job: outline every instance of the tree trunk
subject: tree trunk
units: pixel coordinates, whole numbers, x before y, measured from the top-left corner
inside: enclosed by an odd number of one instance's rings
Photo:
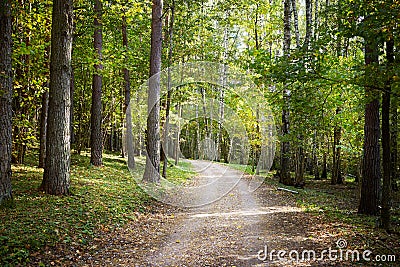
[[[47,127],[48,107],[49,97],[49,93],[47,90],[43,93],[42,98],[42,105],[40,121],[40,138],[39,159],[39,163],[38,167],[40,168],[44,168],[45,163],[46,149],[46,139]]]
[[[296,43],[296,47],[299,48],[300,48],[300,38],[298,22],[298,15],[296,3],[296,0],[290,0],[291,4],[291,9],[293,13],[293,18],[295,34]]]
[[[11,6],[11,0],[2,0],[0,3],[0,126],[0,205],[6,201],[12,200],[12,194],[11,177],[12,173],[11,169],[12,151],[12,91],[13,87],[12,82],[12,29]]]
[[[222,73],[221,82],[222,87],[219,90],[219,96],[218,125],[218,129],[216,141],[216,147],[217,151],[216,160],[220,162],[223,155],[223,148],[222,144],[223,136],[222,137],[223,131],[223,127],[225,112],[225,94],[226,78],[227,66],[225,65],[228,57],[228,30],[226,26],[224,29],[224,39],[223,46],[224,44],[223,61],[224,61]],[[257,21],[256,19],[255,30],[255,36],[256,40],[258,39],[257,32]],[[258,49],[258,43],[256,43],[256,49]],[[225,19],[227,19],[227,14]],[[257,9],[258,11],[258,4]],[[258,16],[258,14],[255,15]],[[225,160],[226,162],[226,157]]]
[[[380,184],[381,173],[380,166],[380,148],[379,144],[380,132],[379,103],[378,94],[375,90],[366,85],[365,89],[368,102],[365,107],[364,145],[363,174],[361,188],[361,195],[358,212],[362,214],[377,215],[378,211]],[[372,36],[365,39],[365,63],[368,68],[378,63],[378,45]],[[373,77],[372,70],[367,68],[366,77]]]
[[[341,172],[341,149],[340,145],[341,139],[341,127],[337,124],[334,129],[334,133],[333,154],[333,162],[332,171],[331,184],[333,185],[338,184],[342,184],[343,182]],[[336,111],[336,115],[337,115],[341,112],[341,108],[337,108]]]
[[[304,176],[304,172],[305,158],[303,146],[303,136],[299,136],[300,143],[298,148],[297,149],[295,167],[296,165],[295,178],[295,186],[301,188],[303,188],[305,184]]]
[[[323,157],[323,163],[322,170],[321,179],[327,179],[327,154],[328,153],[324,152]]]
[[[74,70],[72,67],[71,71],[71,75],[70,90],[71,105],[70,108],[70,131],[71,139],[70,137],[71,146],[72,148],[72,144],[75,142],[74,127],[73,123],[74,117],[74,99],[75,83],[75,79]],[[71,53],[73,53],[72,51]]]
[[[381,214],[382,228],[388,231],[390,230],[391,202],[391,186],[391,152],[390,143],[391,145],[390,136],[390,119],[391,85],[391,79],[390,77],[386,84],[386,89],[383,94],[382,105],[382,158],[383,176],[382,199],[382,209]],[[392,68],[394,61],[394,41],[392,37],[390,40],[386,42],[386,55],[388,67],[389,69]]]
[[[392,96],[391,101],[391,146],[390,144],[391,150],[391,168],[392,184],[393,190],[398,190],[398,186],[397,183],[399,177],[399,173],[398,169],[399,165],[398,154],[398,111],[397,111],[399,103],[398,102],[398,96]]]
[[[315,180],[319,180],[321,179],[320,176],[319,164],[317,152],[318,146],[317,134],[317,130],[314,130],[313,143],[313,149],[312,154],[313,160],[312,158],[313,164],[313,170],[314,178]]]
[[[314,17],[314,37],[313,35],[314,40],[318,40],[318,36],[319,20],[319,0],[315,0]]]
[[[152,11],[151,49],[150,60],[150,76],[148,92],[148,106],[147,129],[147,152],[145,172],[143,177],[143,181],[159,183],[160,178],[159,174],[160,170],[160,148],[159,140],[160,142],[159,123],[159,112],[160,106],[159,102],[160,96],[160,77],[158,74],[161,70],[162,39],[162,14],[163,4],[162,0],[153,0]]]
[[[97,55],[97,62],[94,67],[96,72],[93,75],[92,89],[91,116],[91,135],[90,139],[91,155],[91,164],[95,166],[102,166],[102,152],[103,148],[102,131],[101,127],[102,125],[102,76],[101,72],[103,68],[101,63],[102,59],[102,5],[101,0],[95,0],[95,5],[94,10],[95,14],[94,23],[94,48]]]
[[[134,149],[133,134],[132,115],[131,104],[131,96],[130,75],[130,71],[125,67],[123,68],[124,80],[124,90],[125,98],[124,109],[124,113],[126,116],[126,147],[128,158],[128,169],[135,169]],[[128,42],[127,29],[126,18],[124,15],[122,18],[122,29],[123,45],[126,52],[128,49]]]
[[[169,26],[169,40],[168,63],[168,67],[167,88],[166,111],[166,115],[164,127],[163,144],[163,148],[162,150],[164,154],[163,160],[164,160],[162,175],[165,179],[167,176],[168,158],[169,146],[168,141],[169,143],[168,135],[169,137],[169,116],[170,112],[171,92],[171,72],[170,68],[172,64],[173,48],[173,36],[175,13],[175,1],[173,0],[171,8],[171,14]]]
[[[312,34],[312,0],[305,0],[306,8],[306,32],[304,44],[304,49],[307,50],[309,49],[309,45],[311,40]]]
[[[54,0],[53,5],[51,39],[50,82],[49,95],[48,123],[46,145],[46,155],[43,179],[41,187],[46,193],[56,195],[65,195],[69,194],[70,180],[70,92],[71,70],[72,37],[73,31],[73,0]]]
[[[290,169],[290,144],[287,139],[289,134],[289,113],[290,91],[286,84],[283,91],[283,97],[282,120],[282,131],[281,152],[281,163],[280,182],[286,185],[293,185],[293,180],[291,176]],[[289,57],[290,51],[291,36],[290,27],[290,0],[284,0],[284,35],[283,52],[284,56]]]
[[[174,150],[175,156],[175,165],[178,165],[179,163],[179,157],[180,135],[180,121],[178,121],[176,137],[175,144],[175,152]],[[177,105],[178,115],[179,120],[181,117],[181,107],[179,103]]]
[[[391,168],[392,184],[393,190],[398,190],[398,186],[397,184],[399,177],[399,168],[398,145],[398,110],[399,104],[398,99],[398,95],[392,95],[391,100],[391,136]],[[394,63],[397,67],[400,63],[400,60],[398,56],[394,59]],[[398,47],[395,48],[398,49]]]

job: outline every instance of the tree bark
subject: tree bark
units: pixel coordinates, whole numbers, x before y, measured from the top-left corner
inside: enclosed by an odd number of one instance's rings
[[[38,167],[40,168],[44,168],[45,163],[46,151],[46,145],[47,125],[48,109],[49,97],[49,93],[47,90],[43,93],[42,98],[42,105],[40,123],[40,139],[39,158],[39,162]]]
[[[399,177],[399,173],[398,140],[398,111],[397,111],[399,103],[398,102],[398,97],[396,96],[392,96],[391,99],[391,146],[390,144],[391,150],[391,170],[392,184],[393,190],[398,190],[398,187],[397,182]]]
[[[168,157],[169,146],[168,142],[169,142],[168,138],[169,134],[169,116],[170,112],[171,92],[171,72],[170,68],[172,64],[173,48],[173,40],[175,12],[175,1],[173,0],[171,8],[171,14],[169,26],[169,40],[168,63],[168,75],[167,88],[166,111],[166,115],[164,127],[163,139],[163,149],[162,149],[164,156],[163,158],[164,162],[162,171],[162,175],[165,179],[167,177]]]
[[[13,87],[12,82],[12,29],[11,6],[11,0],[2,0],[0,3],[0,126],[0,205],[5,202],[12,199],[12,192],[11,179],[12,173],[11,169],[12,151],[12,91]]]
[[[314,178],[315,180],[319,180],[321,179],[320,174],[318,157],[317,152],[318,146],[317,131],[315,128],[314,132],[313,141],[313,149],[312,153],[313,161],[313,170]]]
[[[321,179],[327,179],[327,173],[328,175],[327,166],[327,154],[328,153],[324,152],[323,157],[322,170]]]
[[[304,44],[304,49],[307,51],[309,48],[310,43],[312,35],[312,0],[305,0],[306,8],[306,32]]]
[[[69,194],[70,180],[70,91],[71,69],[72,36],[73,30],[73,0],[53,0],[51,40],[50,80],[49,97],[48,122],[46,145],[46,155],[44,172],[41,187],[46,193],[56,195],[65,195]]]
[[[94,10],[95,14],[94,23],[94,48],[97,55],[98,63],[94,64],[95,72],[93,75],[92,89],[91,122],[91,136],[90,140],[91,152],[91,164],[95,166],[102,166],[102,153],[103,147],[101,123],[102,119],[102,76],[101,72],[103,68],[101,63],[102,59],[102,5],[101,0],[95,0],[95,5]]]
[[[130,72],[127,67],[123,67],[124,81],[124,90],[125,98],[124,109],[124,113],[126,116],[126,147],[128,159],[128,169],[135,169],[134,149],[133,134],[132,115],[131,104],[131,95],[130,76]],[[128,48],[128,42],[127,29],[126,18],[124,15],[122,18],[122,29],[123,45],[126,52]]]
[[[390,120],[391,86],[391,76],[386,83],[385,90],[383,94],[382,103],[382,158],[383,176],[382,199],[382,209],[381,214],[382,228],[388,231],[390,230],[391,204],[391,195],[392,191],[391,180],[391,150],[390,146],[391,142],[390,140],[391,136],[390,127]],[[387,60],[388,68],[391,69],[394,62],[394,41],[392,37],[386,43],[386,56]]]
[[[366,85],[365,89],[367,100],[368,101],[365,107],[364,145],[363,174],[361,188],[361,195],[358,212],[362,214],[377,215],[378,211],[381,172],[380,165],[380,148],[379,144],[380,132],[379,104],[378,93],[372,88]],[[370,65],[374,65],[378,63],[378,46],[373,36],[365,38],[365,63],[367,68],[374,68]],[[373,77],[372,70],[366,70],[366,77]]]
[[[160,149],[159,116],[159,112],[160,106],[159,102],[160,96],[160,78],[159,74],[161,70],[162,39],[162,14],[163,4],[162,0],[153,0],[152,10],[151,43],[150,66],[150,76],[148,92],[148,106],[147,129],[147,144],[146,142],[147,150],[146,165],[143,180],[147,182],[153,182],[158,183],[160,179],[160,152],[159,154]]]
[[[398,95],[392,95],[391,100],[391,136],[391,168],[392,184],[393,190],[398,190],[398,186],[397,184],[399,177],[399,169],[398,144],[398,128],[399,130],[398,121],[398,108],[399,106]],[[400,64],[400,60],[398,56],[394,60],[394,65],[398,66]],[[398,46],[395,48],[398,49]]]
[[[293,18],[295,34],[296,46],[298,48],[300,48],[300,36],[298,22],[298,15],[296,3],[296,0],[291,0],[291,9],[293,13]]]
[[[295,167],[296,165],[295,174],[295,186],[300,188],[304,187],[305,183],[304,176],[305,158],[303,144],[303,136],[299,136],[299,139],[300,143],[297,149],[295,160],[296,158]]]
[[[342,184],[343,182],[341,172],[341,149],[340,145],[341,139],[341,127],[337,124],[334,129],[333,158],[332,175],[331,180],[331,184],[333,185],[338,184]],[[336,115],[337,115],[341,112],[341,108],[337,108],[336,111]]]
[[[175,158],[175,165],[178,165],[179,163],[180,141],[180,135],[181,127],[180,122],[178,119],[177,128],[175,144],[175,152],[174,150]],[[179,102],[177,105],[178,117],[180,120],[182,112],[181,111],[181,106]]]

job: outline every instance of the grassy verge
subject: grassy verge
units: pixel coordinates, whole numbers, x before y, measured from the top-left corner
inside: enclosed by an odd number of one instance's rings
[[[311,176],[306,176],[306,184],[304,189],[297,188],[280,184],[277,179],[273,177],[274,172],[270,172],[265,179],[265,184],[275,187],[281,187],[296,191],[299,193],[292,195],[295,199],[298,206],[303,208],[308,213],[312,215],[312,221],[317,225],[323,224],[326,232],[336,232],[339,230],[350,244],[356,248],[368,249],[372,251],[376,254],[385,255],[396,255],[398,262],[400,255],[400,246],[399,242],[400,234],[400,192],[393,192],[392,217],[392,232],[389,234],[385,231],[377,227],[379,220],[379,216],[369,216],[358,214],[357,211],[359,200],[359,185],[352,179],[346,179],[344,185],[331,185],[329,180],[316,180]],[[231,167],[245,172],[252,175],[250,166],[230,164]],[[392,263],[383,263],[378,266],[396,266]],[[291,194],[288,191],[281,194]]]
[[[137,169],[132,176],[128,171],[125,160],[116,155],[104,154],[103,162],[105,166],[100,168],[91,167],[89,155],[72,155],[71,178],[71,195],[63,197],[49,196],[37,190],[41,182],[43,170],[36,167],[36,155],[28,155],[27,164],[13,166],[13,176],[12,180],[14,196],[14,200],[11,206],[0,209],[0,216],[2,220],[0,227],[0,265],[5,266],[23,265],[28,263],[30,257],[40,256],[45,249],[61,243],[77,247],[83,246],[96,235],[96,230],[119,227],[130,220],[134,220],[138,213],[143,213],[151,209],[153,201],[136,185],[134,176],[140,177],[144,171],[145,158],[136,159]],[[189,164],[182,162],[180,167],[170,167],[167,174],[174,182],[183,182],[188,180],[192,175]]]
[[[181,162],[180,160],[177,166],[176,166],[170,163],[168,166],[167,171],[167,180],[175,184],[177,184],[182,185],[187,183],[197,174],[193,169],[192,165],[190,162],[181,160]],[[161,168],[162,170],[162,165]]]
[[[304,189],[299,189],[294,187],[281,185],[273,176],[274,172],[269,172],[265,179],[265,182],[270,185],[282,187],[299,192],[299,194],[295,195],[298,205],[303,208],[306,212],[310,212],[318,215],[322,214],[331,221],[340,221],[346,223],[350,223],[358,227],[375,227],[378,218],[374,216],[365,216],[357,214],[358,194],[358,184],[354,182],[353,178],[346,179],[345,184],[332,186],[329,180],[314,180],[312,176],[306,176],[306,185]],[[400,218],[400,212],[399,208],[400,198],[399,192],[395,192],[393,196],[394,204],[394,209],[392,214],[393,224],[397,230],[399,230]],[[250,165],[231,164],[227,164],[233,168],[242,171],[248,174],[254,174]],[[265,176],[265,173],[260,174]]]

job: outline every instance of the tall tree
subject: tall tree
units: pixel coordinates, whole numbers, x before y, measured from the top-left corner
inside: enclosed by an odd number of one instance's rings
[[[306,32],[304,44],[304,48],[307,50],[310,44],[311,39],[313,34],[312,33],[312,0],[305,0],[306,6]]]
[[[42,95],[42,99],[41,112],[40,121],[39,144],[39,160],[38,167],[43,168],[45,164],[46,150],[47,123],[48,112],[49,92],[48,90],[49,86],[49,80],[45,80],[47,81],[44,83],[45,89],[45,90]],[[50,49],[52,48],[48,44],[45,50],[45,55],[48,60],[46,62],[46,68],[48,72],[50,69]],[[46,38],[47,43],[50,43],[51,39],[50,33]],[[72,112],[72,106],[71,108],[71,114]],[[73,97],[71,93],[71,98]]]
[[[289,109],[290,95],[289,84],[284,84],[283,97],[282,120],[282,130],[281,153],[281,165],[280,182],[286,185],[293,185],[293,179],[291,178],[290,167],[290,144],[288,139],[289,131]],[[290,0],[284,0],[284,32],[283,53],[285,57],[289,60],[290,50],[291,37],[290,14],[291,14],[290,7]]]
[[[128,167],[131,169],[135,168],[134,150],[133,141],[133,137],[132,112],[130,103],[131,101],[131,93],[130,72],[126,65],[123,69],[124,81],[124,89],[125,97],[124,110],[123,110],[126,117],[126,141],[127,147],[126,145],[128,160]],[[126,52],[127,52],[128,48],[127,24],[125,15],[123,15],[122,20],[122,29],[123,45]]]
[[[378,211],[379,196],[381,173],[380,163],[380,145],[379,147],[380,131],[379,104],[379,94],[376,89],[372,88],[370,85],[366,85],[365,89],[367,101],[365,108],[364,141],[364,149],[363,170],[361,191],[361,195],[358,212],[364,214],[376,215]],[[370,33],[365,36],[365,55],[366,77],[373,77],[373,73],[378,63],[378,43],[376,36]],[[370,84],[372,81],[368,80]]]
[[[0,3],[0,126],[0,204],[7,200],[12,199],[11,174],[12,176],[11,165],[12,129],[12,108],[11,104],[12,100],[12,32],[11,5],[11,0],[2,0]]]
[[[169,38],[168,61],[168,66],[167,89],[166,110],[165,120],[163,132],[163,148],[162,146],[163,163],[162,175],[165,179],[167,175],[168,160],[169,144],[168,145],[169,125],[169,119],[171,100],[171,70],[170,68],[172,64],[173,48],[173,43],[174,45],[173,38],[174,29],[175,11],[175,2],[176,1],[172,0],[172,4],[170,8],[171,16],[170,14],[169,29]]]
[[[163,0],[152,0],[152,14],[151,37],[150,68],[150,77],[148,91],[148,108],[146,144],[147,148],[147,152],[145,172],[143,178],[144,181],[151,182],[159,182],[160,176],[159,174],[160,170],[160,151],[159,115],[160,106],[159,102],[160,96],[160,78],[159,74],[161,70],[162,39],[162,20]]]
[[[103,149],[102,134],[102,74],[103,66],[101,62],[102,60],[102,47],[103,43],[102,30],[102,5],[101,0],[95,0],[94,13],[95,11],[94,26],[94,47],[97,54],[97,61],[95,65],[95,73],[93,74],[92,91],[91,121],[91,137],[90,141],[91,147],[91,164],[95,166],[102,166],[102,151]]]
[[[391,173],[392,167],[391,152],[390,143],[391,145],[390,116],[391,90],[391,77],[387,77],[389,78],[386,84],[386,89],[383,94],[382,101],[382,158],[383,176],[382,199],[382,210],[381,215],[382,227],[387,230],[390,230],[391,202],[391,192],[392,188],[391,183]],[[389,71],[391,69],[394,62],[394,42],[393,37],[389,37],[386,43],[386,55],[388,67]]]
[[[298,15],[296,3],[296,0],[291,0],[291,10],[293,14],[293,18],[294,28],[295,33],[296,47],[299,48],[300,46],[300,36],[298,22]],[[310,0],[306,0],[308,1]]]
[[[72,36],[73,32],[73,0],[53,0],[51,44],[49,102],[45,165],[41,189],[50,194],[57,195],[64,195],[69,194],[70,180],[70,91],[71,69]]]

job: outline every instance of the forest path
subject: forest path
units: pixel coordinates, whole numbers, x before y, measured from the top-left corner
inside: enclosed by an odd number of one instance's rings
[[[258,258],[258,252],[264,249],[267,243],[275,242],[275,236],[283,231],[291,232],[291,224],[290,219],[300,213],[301,209],[294,206],[292,200],[289,206],[286,198],[276,196],[277,192],[263,187],[264,191],[261,196],[248,191],[250,178],[243,177],[243,173],[223,165],[206,161],[191,161],[194,168],[199,174],[196,183],[211,185],[197,191],[196,199],[202,203],[211,203],[207,205],[187,209],[183,212],[176,215],[177,223],[171,227],[169,236],[160,243],[157,249],[146,254],[142,263],[136,263],[137,266],[259,266],[267,264]],[[296,234],[303,234],[304,225],[296,225]]]
[[[276,251],[272,260],[268,257],[263,260],[258,256],[259,252],[267,247],[270,254],[272,250],[300,251],[311,249],[318,251],[329,248],[335,240],[333,236],[326,236],[324,227],[317,222],[313,216],[297,207],[295,196],[287,192],[277,191],[275,186],[263,184],[254,192],[248,192],[250,177],[242,177],[243,173],[220,164],[203,161],[192,161],[193,167],[201,174],[195,179],[201,184],[205,182],[216,182],[215,186],[196,192],[200,195],[193,196],[200,201],[202,197],[208,201],[219,197],[224,183],[231,187],[233,181],[238,181],[232,190],[216,201],[209,204],[193,208],[178,208],[160,204],[156,209],[155,213],[138,215],[137,220],[117,231],[105,233],[97,239],[92,252],[88,252],[80,259],[85,262],[84,266],[233,266],[333,266],[331,262],[322,261],[290,262],[286,253],[285,260],[278,261]],[[342,266],[351,266],[339,261]],[[259,254],[263,257],[264,253]]]

